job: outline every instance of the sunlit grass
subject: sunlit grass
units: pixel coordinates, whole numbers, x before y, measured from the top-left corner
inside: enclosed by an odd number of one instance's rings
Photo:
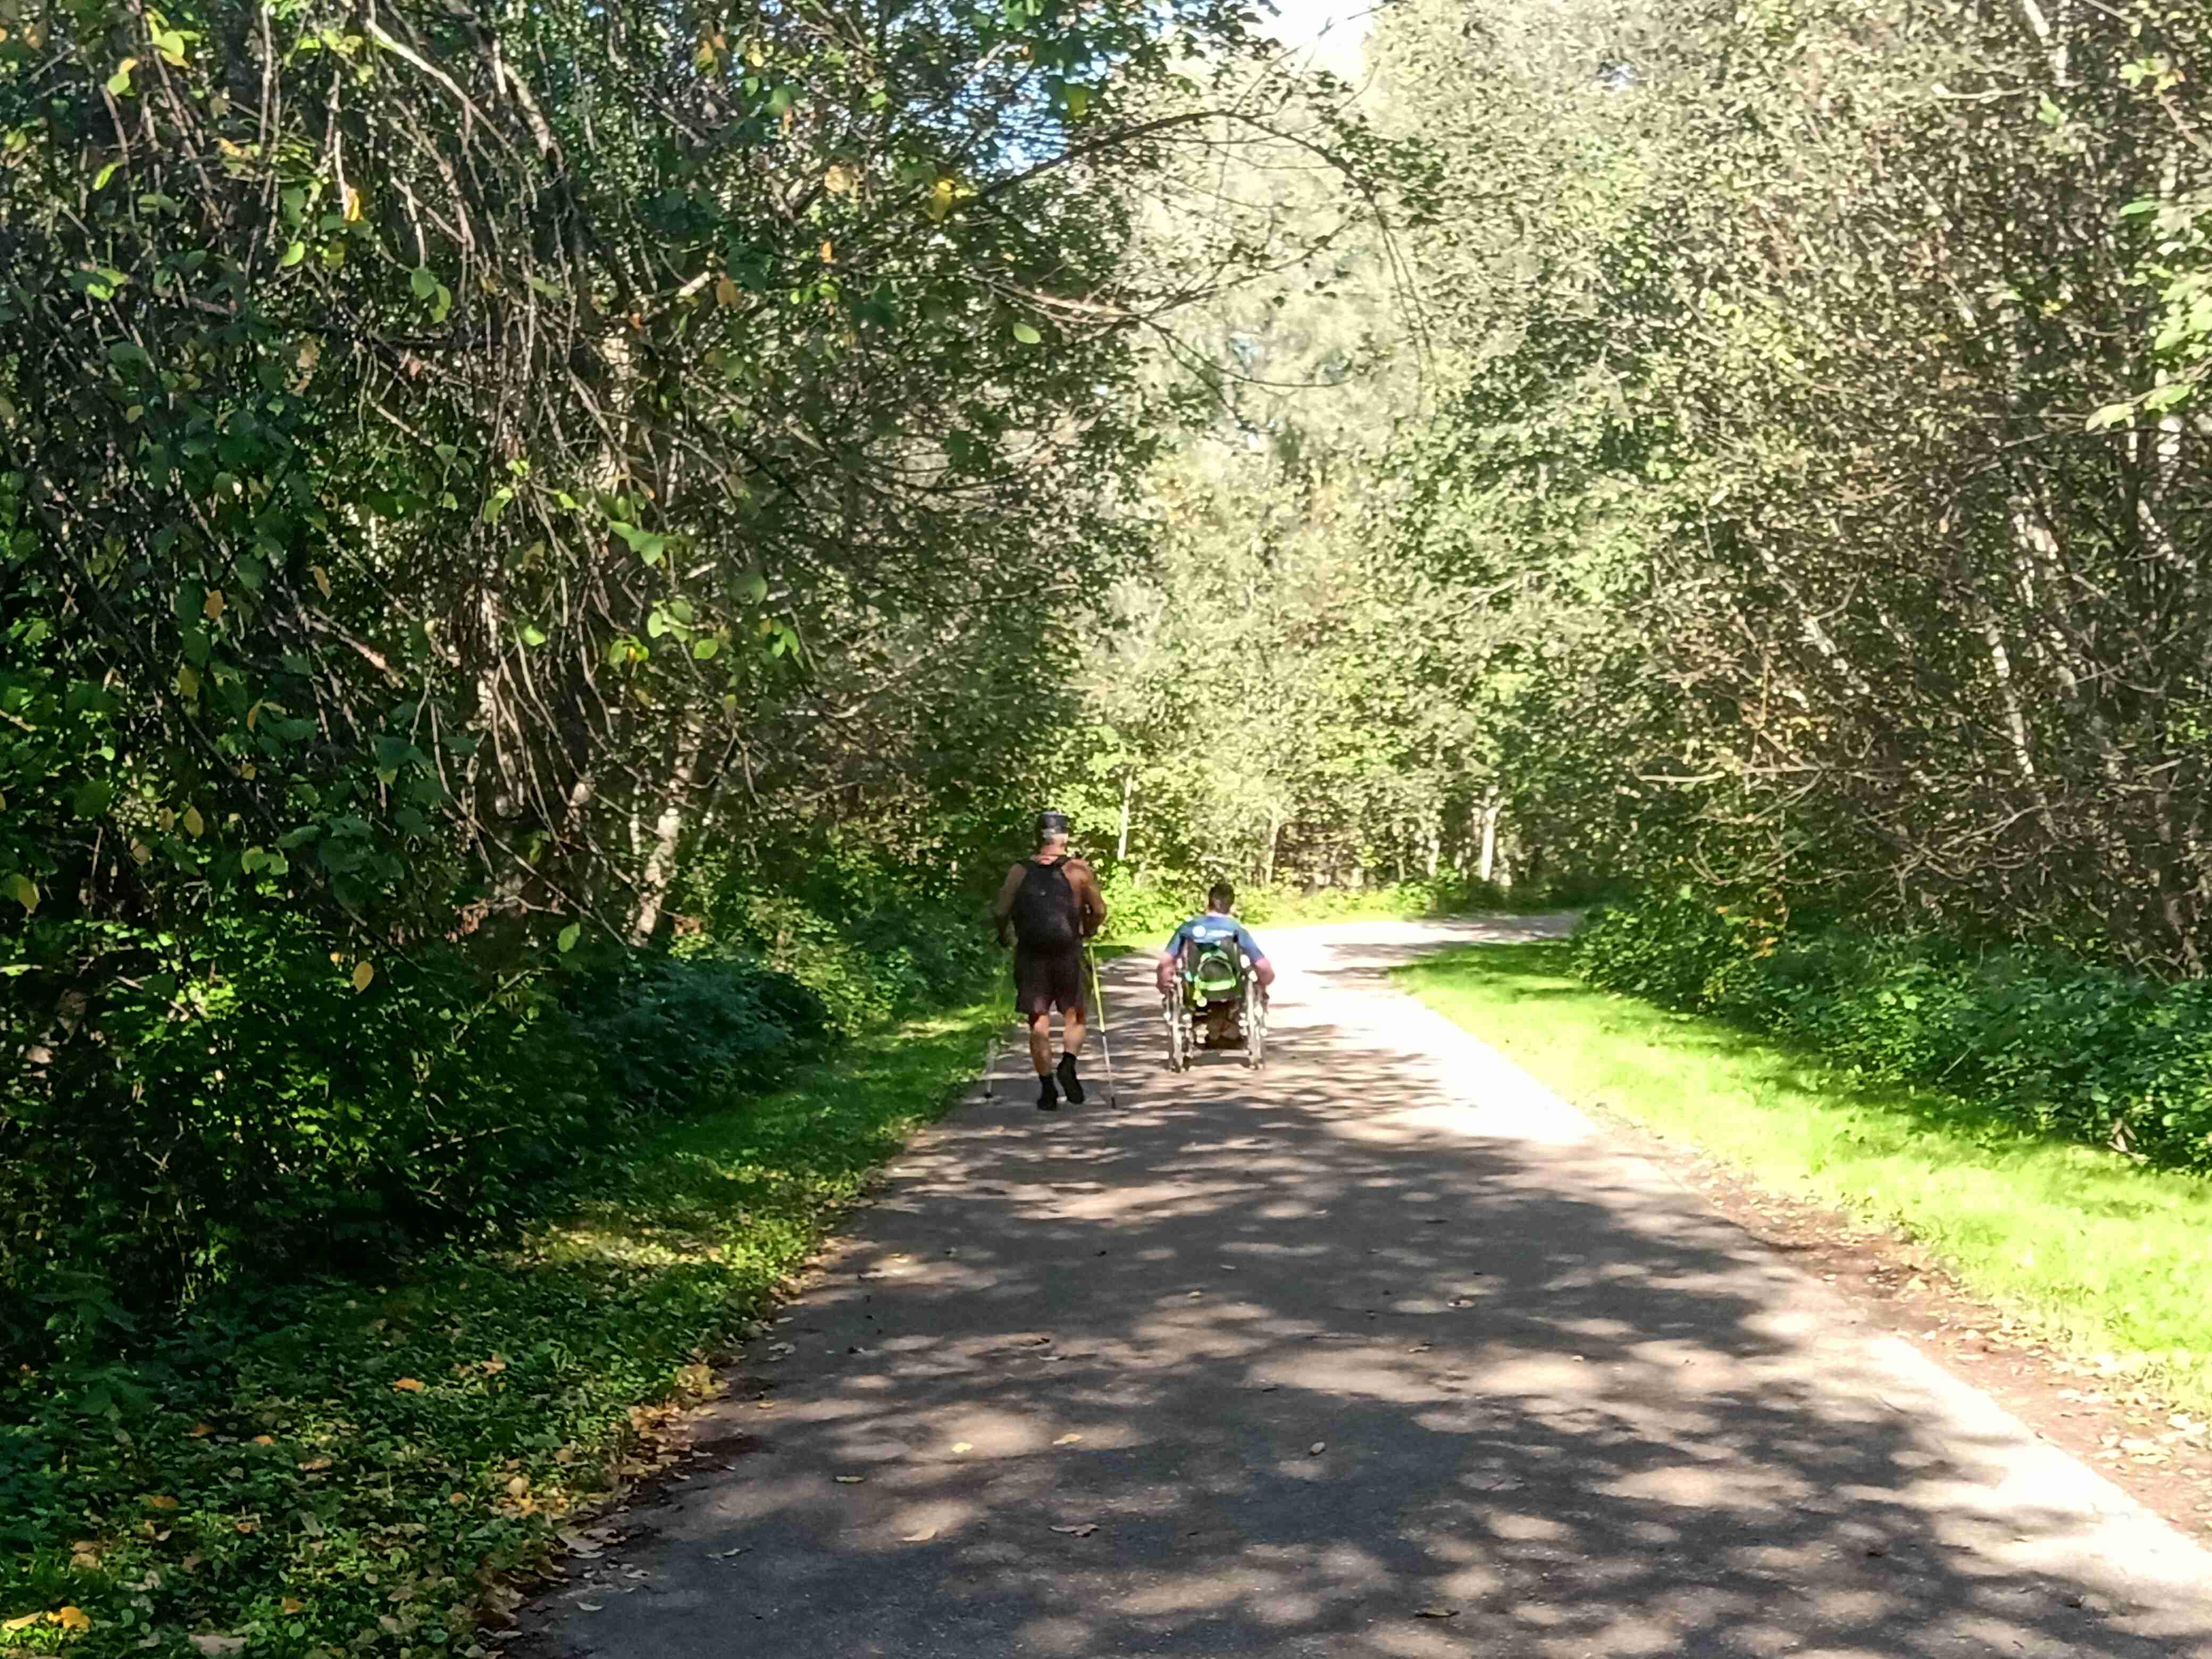
[[[1680,1014],[1584,986],[1570,973],[1563,945],[1547,943],[1455,950],[1398,971],[1407,988],[1571,1101],[1603,1107],[1668,1137],[1692,1143],[1771,1188],[1814,1198],[1872,1222],[1897,1226],[1935,1250],[1971,1288],[2027,1316],[2076,1352],[2154,1377],[2162,1392],[2194,1411],[2212,1409],[2212,1181],[2144,1168],[2119,1153],[2036,1138],[1963,1101],[1926,1091],[1856,1085],[1819,1060],[1713,1019]]]

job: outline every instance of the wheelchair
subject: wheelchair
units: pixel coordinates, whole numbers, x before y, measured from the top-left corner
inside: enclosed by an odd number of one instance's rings
[[[1250,961],[1236,944],[1205,945],[1187,944],[1178,965],[1175,987],[1162,995],[1162,1014],[1167,1034],[1169,1070],[1188,1072],[1198,1050],[1241,1050],[1246,1067],[1256,1070],[1264,1065],[1267,1044],[1267,1000]]]

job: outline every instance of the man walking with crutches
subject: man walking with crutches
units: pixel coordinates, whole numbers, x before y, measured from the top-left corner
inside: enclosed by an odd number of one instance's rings
[[[1038,1109],[1057,1111],[1062,1090],[1071,1103],[1081,1104],[1085,1097],[1077,1067],[1086,1025],[1085,944],[1104,921],[1106,907],[1094,872],[1086,863],[1068,854],[1068,821],[1063,813],[1047,811],[1036,820],[1037,854],[1011,868],[992,911],[1002,946],[1012,934],[1018,1010],[1028,1023],[1030,1054],[1039,1082]],[[1050,1015],[1056,1007],[1062,1017],[1062,1051],[1055,1066],[1050,1052]]]

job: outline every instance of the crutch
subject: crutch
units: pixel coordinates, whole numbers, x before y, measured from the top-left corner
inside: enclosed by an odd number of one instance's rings
[[[1114,1079],[1109,1042],[1107,1030],[1107,1012],[1095,956],[1087,945],[1085,948],[1085,959],[1090,970],[1099,1041],[1106,1073],[1109,1107],[1118,1109],[1118,1094]]]

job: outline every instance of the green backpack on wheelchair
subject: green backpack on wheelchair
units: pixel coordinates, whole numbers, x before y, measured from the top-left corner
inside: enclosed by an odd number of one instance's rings
[[[1237,1000],[1242,992],[1243,976],[1233,944],[1199,946],[1182,975],[1186,999],[1194,1006]]]

